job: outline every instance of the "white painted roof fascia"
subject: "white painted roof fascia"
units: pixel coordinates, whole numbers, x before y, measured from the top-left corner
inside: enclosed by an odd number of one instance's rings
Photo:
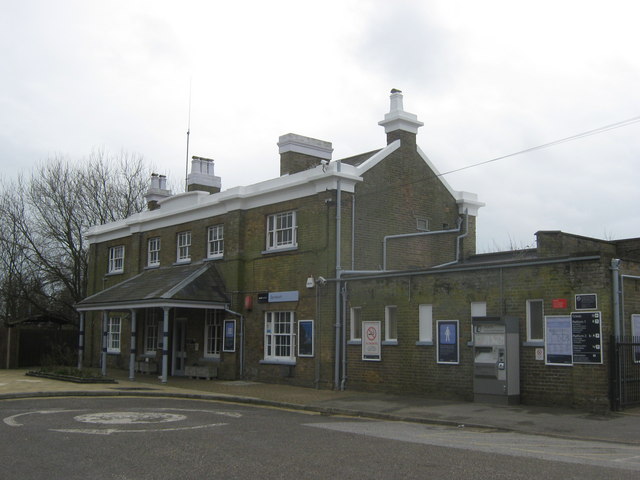
[[[486,204],[477,200],[477,194],[464,191],[454,191],[449,184],[439,171],[418,145],[417,150],[420,156],[439,179],[445,187],[454,198],[459,207],[459,213],[464,214],[466,210],[468,214],[473,216],[477,216],[478,210]]]
[[[358,172],[361,175],[369,170],[375,166],[392,153],[399,149],[401,144],[400,140],[398,139],[389,144],[384,148],[365,161],[357,167]]]
[[[177,194],[159,201],[160,208],[135,214],[125,219],[93,227],[87,230],[86,234],[89,244],[122,238],[134,233],[141,232],[224,214],[234,210],[245,210],[304,197],[328,190],[336,190],[337,180],[341,178],[341,190],[348,192],[355,192],[355,184],[363,180],[359,173],[358,168],[347,164],[341,164],[341,171],[337,172],[337,162],[332,162],[327,165],[321,165],[305,171],[272,179],[247,186],[239,186],[214,194],[196,191]]]

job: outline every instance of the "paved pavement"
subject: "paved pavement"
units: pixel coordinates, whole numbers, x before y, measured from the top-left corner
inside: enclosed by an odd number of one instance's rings
[[[640,445],[640,408],[621,412],[594,413],[578,410],[521,405],[511,406],[438,400],[415,396],[362,392],[350,390],[336,391],[241,381],[199,380],[171,377],[166,385],[161,384],[156,376],[139,375],[131,382],[126,371],[111,370],[108,375],[118,381],[114,384],[81,384],[27,376],[25,370],[13,370],[0,370],[0,401],[19,398],[61,396],[163,396],[218,400],[314,411],[327,414],[346,415],[391,420],[450,425],[462,428],[487,428],[576,439],[604,441]]]

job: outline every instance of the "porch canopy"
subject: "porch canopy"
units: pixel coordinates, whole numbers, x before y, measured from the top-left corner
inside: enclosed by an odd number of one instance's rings
[[[148,269],[137,275],[88,297],[77,303],[75,307],[81,314],[78,367],[82,366],[81,362],[84,346],[84,311],[103,311],[102,331],[103,335],[102,350],[102,373],[106,376],[107,340],[107,320],[109,311],[131,311],[131,332],[130,379],[134,379],[134,370],[136,351],[136,313],[139,308],[162,308],[164,312],[163,326],[162,375],[162,382],[166,383],[168,375],[168,362],[169,312],[171,308],[212,309],[225,309],[229,304],[229,299],[226,294],[223,280],[214,265],[210,262]]]

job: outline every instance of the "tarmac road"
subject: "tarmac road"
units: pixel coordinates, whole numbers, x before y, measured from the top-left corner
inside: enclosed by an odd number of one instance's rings
[[[215,401],[156,397],[121,397],[71,397],[3,400],[0,404],[0,478],[9,480],[62,479],[131,479],[274,478],[291,479],[358,478],[385,479],[389,478],[558,479],[630,479],[640,471],[640,446],[582,440],[569,441],[550,437],[486,429],[363,419]]]

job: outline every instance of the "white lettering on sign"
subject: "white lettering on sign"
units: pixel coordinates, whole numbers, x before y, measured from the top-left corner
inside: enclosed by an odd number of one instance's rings
[[[270,292],[268,295],[268,300],[270,303],[285,302],[294,302],[299,300],[299,291],[286,291],[284,292]]]

